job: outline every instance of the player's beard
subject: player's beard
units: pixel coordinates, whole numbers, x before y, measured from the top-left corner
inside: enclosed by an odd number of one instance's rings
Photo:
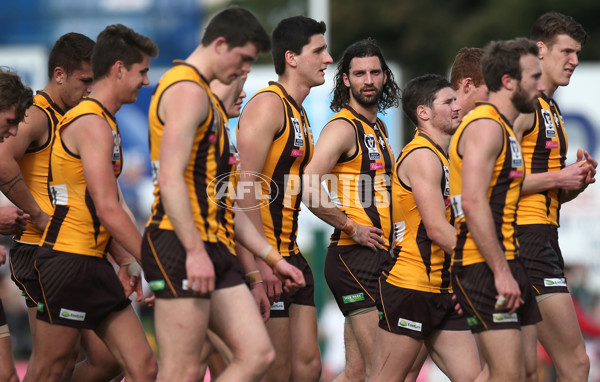
[[[351,87],[352,96],[359,104],[365,107],[369,107],[377,105],[383,93],[383,88],[379,88],[373,86],[368,90],[373,89],[376,91],[373,95],[366,96],[362,94],[361,90],[365,89],[357,90],[353,87]]]
[[[531,113],[535,111],[536,107],[536,103],[537,95],[536,95],[529,99],[529,94],[525,91],[524,91],[519,83],[517,91],[512,96],[511,100],[516,109],[521,113]]]

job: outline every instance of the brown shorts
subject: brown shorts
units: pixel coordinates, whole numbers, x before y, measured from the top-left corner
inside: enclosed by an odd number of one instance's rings
[[[469,330],[465,317],[458,314],[454,308],[455,304],[452,300],[452,294],[431,293],[398,287],[387,282],[382,275],[380,281],[381,301],[379,309],[381,318],[379,322],[379,327],[384,330],[401,335],[406,335],[419,340],[425,340],[436,330],[449,330],[454,331]]]
[[[329,247],[325,262],[324,272],[327,283],[342,313],[346,317],[351,311],[378,306],[379,294],[378,281],[382,271],[389,265],[392,260],[390,253],[385,250],[374,251],[367,247],[356,245]]]
[[[38,279],[34,266],[35,254],[39,246],[38,245],[15,242],[10,251],[9,261],[10,261],[11,278],[20,290],[25,299],[26,305],[30,308],[37,307],[38,302],[42,297]]]
[[[511,316],[505,311],[497,311],[495,307],[497,292],[492,271],[485,262],[466,266],[452,266],[452,275],[453,289],[462,308],[468,325],[473,333],[477,333],[487,330],[512,329],[518,329],[522,326],[531,325],[541,321],[541,315],[528,277],[521,261],[517,259],[508,262],[512,274],[521,289],[521,297],[524,302]]]
[[[127,297],[112,265],[104,258],[74,254],[52,250],[48,248],[39,247],[36,253],[35,268],[38,272],[43,299],[38,302],[37,319],[51,323],[68,326],[80,329],[96,329],[112,312],[124,310],[131,303]]]
[[[308,263],[301,253],[285,257],[285,260],[296,267],[303,273],[306,285],[305,287],[301,288],[293,294],[283,291],[280,298],[280,301],[276,302],[271,306],[270,317],[273,318],[281,317],[285,318],[289,317],[289,309],[291,304],[315,306],[314,293],[314,278],[310,267]]]
[[[537,296],[550,293],[569,293],[566,280],[564,273],[564,262],[558,242],[558,232],[556,227],[544,224],[539,224],[535,225],[521,225],[517,226],[517,236],[520,246],[519,253]]]
[[[174,231],[148,227],[144,233],[142,243],[142,267],[146,279],[157,298],[196,297],[210,298],[209,294],[202,296],[194,293],[192,289],[187,289],[186,252]],[[205,242],[204,246],[213,264],[215,273],[215,289],[222,289],[245,283],[243,269],[240,262],[235,255],[231,254],[226,245],[219,243],[211,243]]]

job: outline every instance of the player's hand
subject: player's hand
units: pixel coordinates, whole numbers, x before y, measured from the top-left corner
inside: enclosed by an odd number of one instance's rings
[[[452,294],[451,300],[455,303],[454,308],[456,312],[460,315],[464,314],[463,313],[462,307],[458,301],[456,294]]]
[[[270,309],[271,305],[267,296],[266,291],[263,285],[264,281],[262,283],[258,283],[250,288],[252,294],[258,306],[261,315],[264,322],[268,320],[270,316]]]
[[[22,210],[15,207],[0,207],[0,234],[8,235],[19,234],[26,228],[27,222],[30,217],[29,214],[24,213]]]
[[[284,286],[284,290],[289,293],[294,293],[300,288],[305,287],[305,282],[303,274],[300,270],[283,259],[276,264],[274,268],[274,274],[283,282]]]
[[[213,264],[208,254],[204,248],[194,252],[188,252],[186,256],[186,269],[188,285],[188,289],[193,291],[196,294],[204,295],[213,291],[215,287],[215,273]]]
[[[496,310],[502,311],[506,311],[510,314],[515,312],[523,302],[521,298],[521,292],[518,284],[507,266],[507,270],[494,274],[494,280],[496,289],[498,294],[497,295]]]
[[[587,165],[589,170],[588,174],[586,178],[586,185],[590,184],[595,183],[596,167],[597,169],[598,162],[586,151],[584,151],[584,153],[586,160]]]
[[[575,191],[580,190],[586,186],[586,179],[590,171],[587,161],[583,161],[583,149],[578,149],[576,162],[560,170],[560,178],[559,187],[564,190],[571,191]]]
[[[350,237],[359,244],[370,248],[375,251],[377,249],[384,249],[383,245],[386,241],[380,236],[384,233],[381,229],[374,227],[369,227],[361,225],[357,223],[356,226],[356,233]]]
[[[149,307],[153,308],[155,303],[156,298],[155,295],[153,295],[144,299],[144,301],[148,306]]]
[[[6,262],[7,254],[5,247],[2,245],[0,245],[0,264],[4,264]]]
[[[42,210],[41,212],[37,217],[33,217],[32,215],[31,219],[32,223],[39,229],[42,231],[44,231],[49,221],[50,216],[44,212]]]
[[[264,286],[270,305],[271,305],[275,302],[280,300],[281,295],[282,291],[282,283],[278,277],[274,274],[272,269],[263,261],[257,259],[256,263],[258,268],[260,271]]]
[[[134,276],[130,275],[129,268],[130,264],[119,267],[117,274],[120,281],[123,287],[126,297],[130,297],[132,293],[136,292],[136,301],[141,302],[143,298],[142,284],[139,276]]]

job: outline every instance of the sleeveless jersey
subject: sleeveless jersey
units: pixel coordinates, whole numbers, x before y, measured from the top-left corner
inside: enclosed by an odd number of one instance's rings
[[[384,248],[389,249],[390,244],[389,240],[392,228],[392,210],[391,199],[392,173],[394,164],[393,153],[388,141],[388,136],[385,124],[379,118],[373,124],[346,104],[329,122],[339,119],[347,121],[355,131],[356,137],[356,152],[352,157],[340,158],[331,171],[327,181],[332,199],[346,215],[361,225],[372,226],[379,228],[384,231],[383,238],[385,239]],[[330,247],[349,245],[356,245],[355,241],[336,227],[331,237]]]
[[[386,281],[399,287],[434,293],[452,293],[450,277],[451,254],[447,254],[429,238],[422,220],[411,188],[402,182],[397,175],[397,170],[404,159],[411,153],[419,149],[431,150],[439,158],[442,174],[440,185],[440,191],[444,198],[446,209],[446,219],[452,224],[452,217],[450,205],[449,166],[447,155],[441,147],[432,141],[430,137],[418,131],[413,140],[406,145],[398,158],[393,175],[393,184],[392,189],[395,242],[394,254],[397,256],[395,262],[390,270]]]
[[[53,214],[53,208],[48,191],[48,178],[49,164],[51,148],[55,133],[55,129],[65,112],[55,103],[52,100],[48,94],[42,91],[38,91],[34,97],[34,105],[40,109],[45,113],[48,120],[48,138],[42,146],[34,148],[28,148],[27,150],[18,162],[24,181],[36,202],[45,213],[49,215]],[[26,228],[20,236],[15,236],[15,240],[22,243],[39,245],[43,232],[36,227],[30,220]]]
[[[158,115],[158,107],[163,94],[170,86],[180,82],[193,82],[202,88],[209,96],[210,107],[206,119],[197,127],[188,164],[184,172],[184,178],[190,199],[194,220],[202,241],[212,243],[221,242],[227,246],[233,255],[235,253],[234,230],[233,224],[234,214],[233,207],[237,180],[236,167],[238,163],[237,151],[230,138],[228,122],[219,100],[211,91],[207,82],[196,68],[182,61],[174,61],[174,66],[161,78],[152,96],[149,111],[149,134],[150,154],[152,163],[155,199],[147,226],[156,225],[163,230],[174,230],[170,220],[165,212],[158,183],[160,147],[165,125]]]
[[[104,257],[110,244],[111,237],[106,228],[102,226],[97,216],[95,207],[87,188],[80,156],[72,154],[61,140],[61,133],[73,122],[79,118],[88,115],[98,115],[107,122],[106,128],[111,128],[114,141],[112,164],[115,178],[115,182],[122,170],[122,151],[120,134],[115,118],[100,102],[92,98],[84,98],[78,105],[66,113],[64,117],[58,125],[50,159],[49,185],[54,211],[43,237],[41,245],[54,250],[89,256]]]
[[[306,166],[312,157],[314,147],[313,138],[309,122],[304,108],[298,105],[279,83],[269,81],[269,86],[257,92],[255,96],[259,94],[269,92],[274,93],[281,98],[284,111],[283,129],[276,134],[270,147],[262,171],[261,191],[263,196],[271,202],[261,204],[261,216],[265,235],[270,244],[279,251],[282,256],[287,256],[300,254],[297,244],[298,217],[302,195],[302,177]]]
[[[477,103],[477,107],[464,117],[450,144],[450,184],[451,202],[457,230],[457,241],[454,251],[453,262],[465,266],[486,261],[479,251],[468,229],[461,205],[462,171],[462,157],[458,152],[458,144],[465,129],[472,122],[479,119],[491,119],[495,121],[501,126],[503,133],[503,144],[502,149],[495,162],[487,195],[492,214],[498,240],[507,260],[512,260],[518,257],[518,244],[515,233],[516,223],[516,211],[524,176],[524,164],[520,147],[512,130],[511,126],[493,105],[489,103]]]
[[[567,136],[564,127],[560,111],[554,100],[543,95],[538,98],[533,127],[524,133],[521,142],[526,168],[526,173],[540,173],[558,171],[565,167],[565,163],[568,146]],[[560,209],[559,196],[560,190],[555,188],[541,192],[523,195],[521,197],[517,214],[517,224],[521,225],[534,224],[549,224],[555,226],[559,226],[559,213]]]

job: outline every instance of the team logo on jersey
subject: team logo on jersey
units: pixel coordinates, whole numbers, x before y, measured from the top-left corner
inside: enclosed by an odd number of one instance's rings
[[[550,111],[545,109],[541,110],[542,117],[544,121],[545,126],[546,138],[556,138],[556,132],[552,116]]]
[[[69,200],[68,195],[68,190],[66,184],[62,184],[58,185],[50,185],[50,197],[52,205],[67,205]]]
[[[449,179],[449,170],[448,166],[443,166],[444,175],[444,179],[445,183],[443,196],[447,198],[450,194]]]
[[[520,147],[518,143],[515,138],[516,137],[509,137],[509,138],[511,153],[511,165],[514,169],[515,168],[523,167],[523,161],[522,159]]]
[[[371,160],[377,160],[381,159],[381,156],[377,148],[377,144],[376,140],[373,135],[374,134],[365,134],[364,139],[365,147],[366,145],[368,152],[370,161]]]
[[[450,197],[450,201],[452,208],[453,214],[456,218],[460,218],[464,217],[464,212],[462,208],[462,206],[461,195],[455,195]]]
[[[302,127],[299,120],[295,118],[290,118],[294,132],[294,146],[297,147],[304,147],[304,135],[302,129]]]
[[[395,241],[398,242],[402,241],[404,237],[406,230],[406,223],[405,221],[401,221],[399,222],[395,222],[394,225],[394,233]]]

